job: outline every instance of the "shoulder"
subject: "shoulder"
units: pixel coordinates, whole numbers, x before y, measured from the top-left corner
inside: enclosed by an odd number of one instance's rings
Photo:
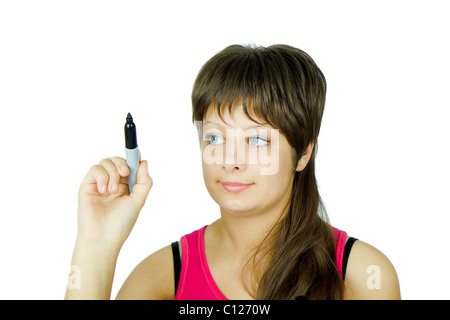
[[[141,262],[130,274],[121,288],[117,296],[117,299],[134,299],[165,300],[173,300],[175,295],[174,288],[174,276],[173,257],[171,245],[168,245],[150,255]]]
[[[368,299],[372,300],[381,299],[385,300],[396,299],[400,299],[400,291],[398,278],[394,267],[387,257],[380,251],[374,247],[362,241],[358,240],[354,244],[349,255],[345,280],[345,299],[352,299],[361,300]]]

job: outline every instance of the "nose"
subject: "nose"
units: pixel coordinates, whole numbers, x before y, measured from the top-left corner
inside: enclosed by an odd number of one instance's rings
[[[233,164],[227,165],[229,164],[225,164],[224,163],[223,168],[227,173],[234,173],[244,171],[245,167],[245,164]]]
[[[226,144],[224,158],[224,163],[222,168],[229,173],[243,171],[246,169],[247,165],[246,161],[245,138],[243,135],[238,135],[232,139],[228,139]]]

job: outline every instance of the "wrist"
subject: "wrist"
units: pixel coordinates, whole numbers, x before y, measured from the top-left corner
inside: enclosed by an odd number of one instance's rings
[[[99,255],[103,258],[117,258],[123,244],[114,243],[114,242],[101,239],[95,239],[78,234],[76,239],[75,246],[75,251],[80,250],[87,252],[92,252]]]
[[[93,241],[77,237],[75,247],[72,258],[72,265],[82,265],[87,267],[100,276],[103,274],[114,274],[115,267],[120,248],[103,241]]]

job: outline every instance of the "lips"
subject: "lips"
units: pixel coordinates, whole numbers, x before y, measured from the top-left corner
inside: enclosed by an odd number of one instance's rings
[[[237,182],[223,182],[221,183],[224,189],[229,192],[240,192],[247,189],[253,185],[253,183],[251,184],[245,184]]]

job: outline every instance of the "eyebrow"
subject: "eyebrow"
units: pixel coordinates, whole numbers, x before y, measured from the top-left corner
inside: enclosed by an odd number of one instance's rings
[[[269,123],[264,123],[266,124],[256,125],[250,126],[243,129],[248,129],[260,127],[268,127],[272,128]],[[226,128],[226,127],[219,123],[218,123],[211,121],[205,121],[203,125],[204,126],[208,124],[214,124],[222,128]],[[229,125],[228,127],[230,127]]]

